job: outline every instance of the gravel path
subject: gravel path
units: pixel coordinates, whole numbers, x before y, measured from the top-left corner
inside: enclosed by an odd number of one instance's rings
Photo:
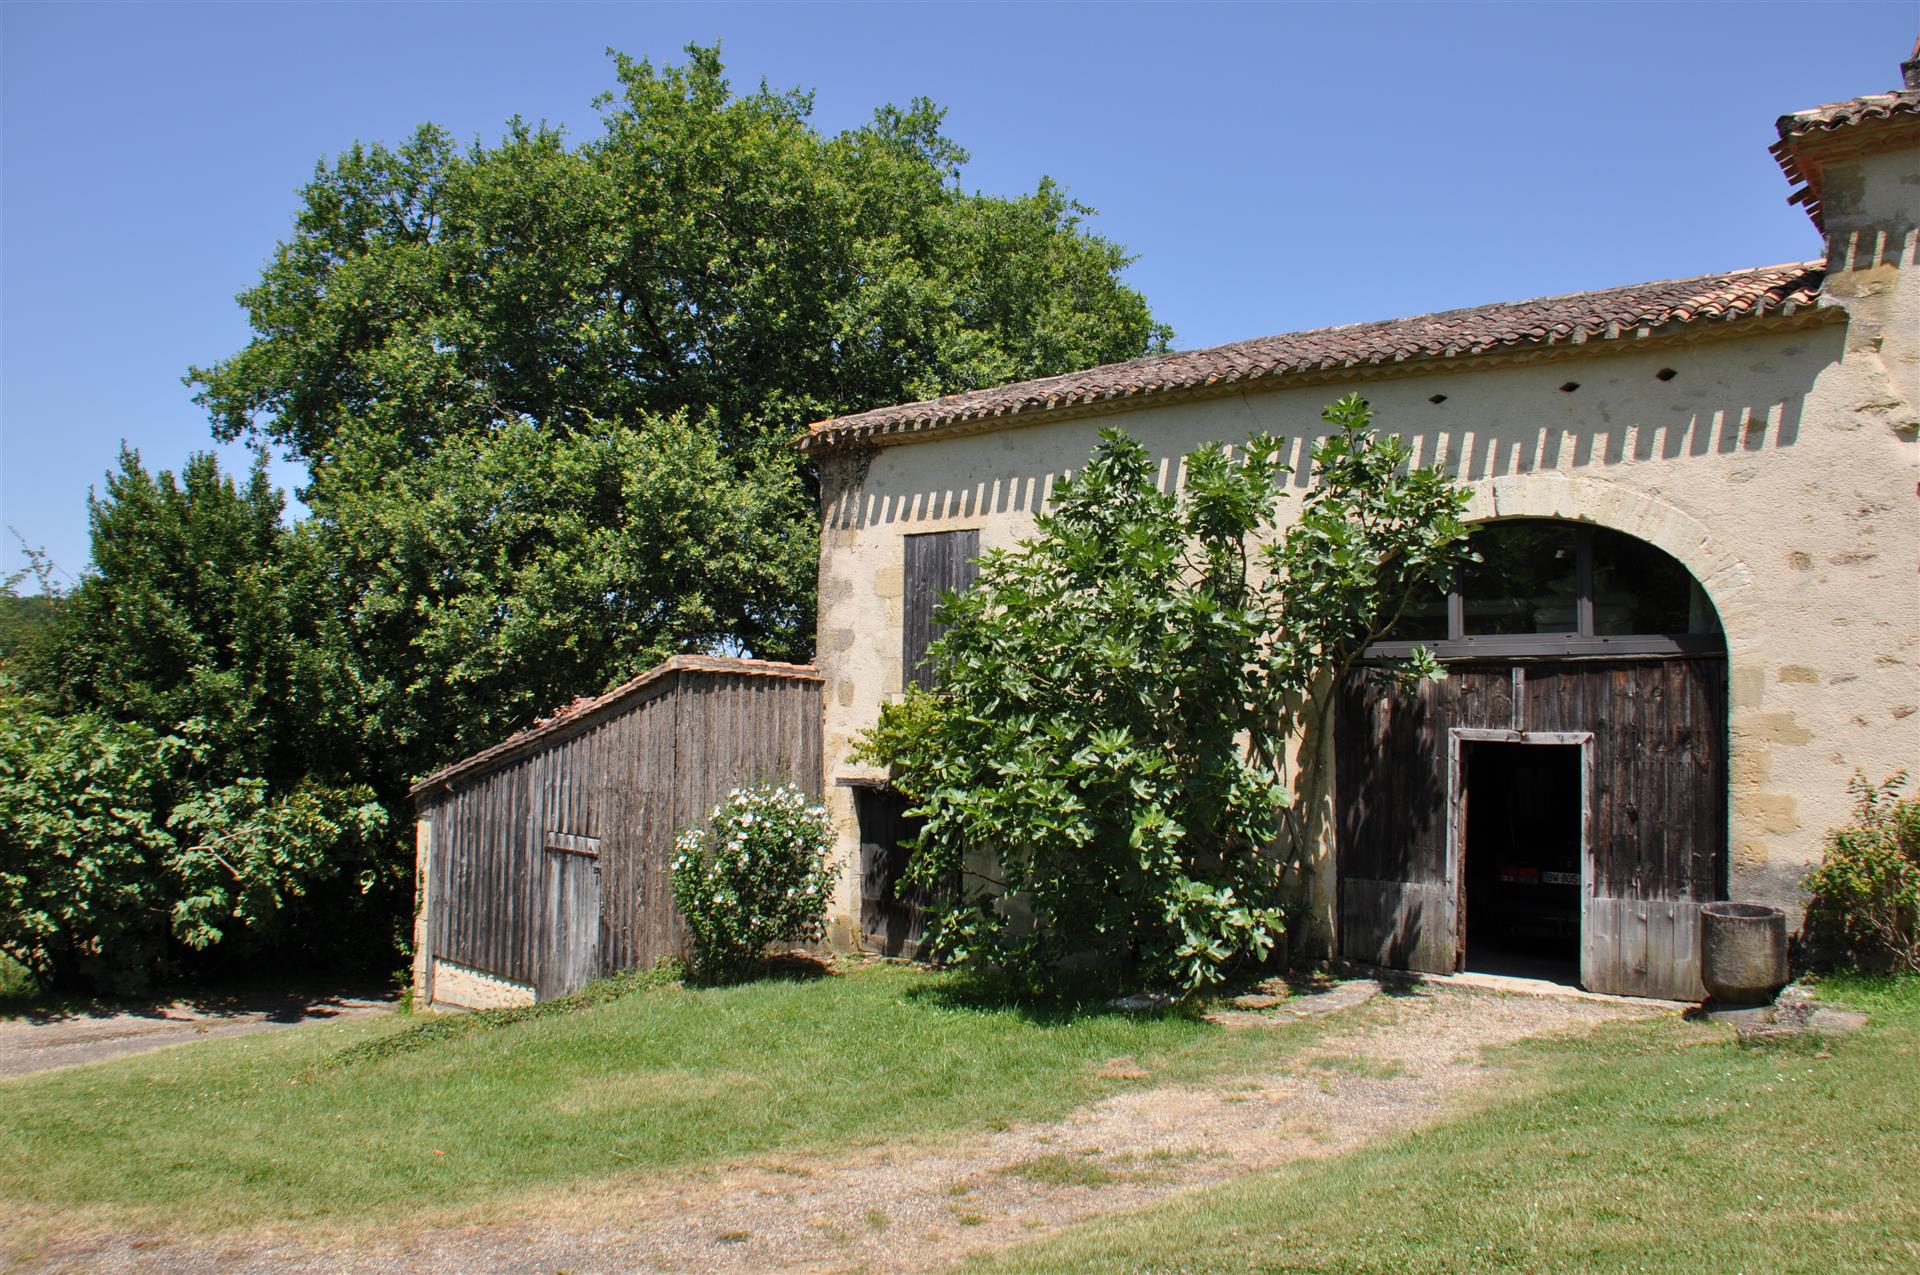
[[[1271,1071],[1197,1086],[1146,1086],[1116,1095],[1053,1123],[1027,1125],[939,1145],[880,1148],[832,1160],[758,1160],[653,1181],[599,1182],[481,1226],[431,1229],[407,1237],[320,1248],[292,1242],[195,1241],[156,1236],[99,1236],[36,1255],[40,1269],[101,1271],[488,1272],[812,1272],[925,1270],[1243,1174],[1346,1151],[1375,1138],[1434,1122],[1476,1100],[1491,1075],[1481,1051],[1526,1037],[1587,1030],[1604,1020],[1661,1011],[1633,1006],[1420,986],[1370,1000],[1378,985],[1364,983],[1282,1003],[1267,1014],[1236,1010],[1227,1021],[1250,1031],[1321,1009],[1339,1012],[1306,1047],[1282,1054]],[[1105,1067],[1119,1077],[1149,1079],[1133,1058],[1114,1058]]]
[[[87,1012],[0,1020],[0,1077],[69,1067],[214,1037],[248,1034],[312,1021],[390,1012],[394,999],[325,994],[288,994],[247,994],[226,998],[165,1004],[120,1011]]]

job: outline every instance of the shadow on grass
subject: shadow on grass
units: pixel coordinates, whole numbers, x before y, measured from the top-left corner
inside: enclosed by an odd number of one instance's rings
[[[1076,976],[1050,988],[1035,988],[1002,972],[960,969],[944,971],[943,978],[907,987],[902,994],[906,1000],[942,1009],[986,1013],[1011,1014],[1025,1022],[1043,1026],[1061,1026],[1085,1017],[1105,1015],[1132,1017],[1192,1016],[1191,1009],[1173,1004],[1142,1010],[1126,1010],[1110,1003],[1119,993],[1119,983],[1110,977]]]
[[[902,995],[909,1000],[933,1003],[943,1008],[1015,1014],[1027,1022],[1055,1025],[1090,1016],[1203,1019],[1207,1012],[1248,993],[1294,999],[1327,993],[1358,979],[1372,979],[1381,985],[1381,995],[1392,998],[1417,998],[1428,994],[1417,977],[1395,971],[1334,964],[1288,969],[1259,968],[1247,971],[1203,995],[1183,1000],[1155,999],[1148,1005],[1118,1003],[1139,996],[1139,984],[1111,970],[1068,971],[1051,987],[1038,988],[997,970],[952,969],[939,981],[908,988]]]
[[[770,982],[809,983],[836,976],[839,972],[831,961],[807,953],[795,951],[766,957],[742,969],[703,974],[688,970],[683,978],[687,986],[706,988],[734,987]]]

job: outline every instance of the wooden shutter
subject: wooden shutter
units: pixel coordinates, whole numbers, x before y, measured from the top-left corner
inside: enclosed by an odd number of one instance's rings
[[[978,529],[905,536],[903,639],[903,683],[930,690],[933,670],[925,664],[928,647],[947,627],[934,621],[940,595],[944,592],[962,592],[971,586],[977,575],[976,559],[979,553]]]

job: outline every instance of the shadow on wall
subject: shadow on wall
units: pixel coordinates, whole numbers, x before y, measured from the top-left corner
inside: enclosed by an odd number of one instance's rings
[[[1435,377],[1358,388],[1377,397],[1381,427],[1399,432],[1412,446],[1415,465],[1439,465],[1462,481],[1690,458],[1711,464],[1793,446],[1799,441],[1806,398],[1819,371],[1839,359],[1844,330],[1833,325],[1798,334],[1789,345],[1766,344],[1737,353],[1733,342],[1723,346],[1756,384],[1750,395],[1687,393],[1699,401],[1660,407],[1618,402],[1617,369],[1570,360],[1556,366],[1542,387],[1553,401],[1524,423],[1475,417],[1474,389],[1494,385],[1478,377]],[[826,526],[835,529],[1033,514],[1043,509],[1054,484],[1071,466],[1034,457],[1045,448],[1009,445],[1005,432],[953,438],[938,455],[909,467],[914,476],[898,487],[867,482],[867,461],[844,459],[849,471],[828,487],[837,492]],[[1113,416],[1079,418],[1081,446],[1092,447],[1096,425],[1112,423],[1139,436],[1151,430],[1164,436],[1142,440],[1158,447],[1162,488],[1173,491],[1179,476],[1178,456],[1207,437],[1243,438],[1256,428],[1271,428],[1287,437],[1284,461],[1293,468],[1292,487],[1307,488],[1318,429],[1289,429],[1295,409],[1336,397],[1349,386],[1330,385],[1289,392],[1265,420],[1255,414],[1263,396],[1242,396],[1247,411],[1231,412],[1232,400],[1214,400],[1219,413],[1212,433],[1195,434],[1191,415],[1162,431],[1146,409]],[[1663,356],[1683,368],[1694,354],[1683,346]],[[1400,403],[1400,386],[1416,397]],[[1447,422],[1420,425],[1420,416]]]

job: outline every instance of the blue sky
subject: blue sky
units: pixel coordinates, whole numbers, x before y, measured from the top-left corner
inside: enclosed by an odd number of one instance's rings
[[[1139,255],[1129,275],[1186,348],[1301,328],[1814,257],[1821,246],[1767,153],[1778,113],[1893,86],[1918,26],[1915,4],[1095,5],[30,4],[0,3],[0,519],[76,574],[86,562],[85,499],[127,440],[155,467],[174,467],[211,437],[180,375],[240,349],[249,333],[235,301],[291,226],[297,191],[319,161],[358,139],[394,141],[429,119],[465,138],[495,139],[511,114],[561,123],[582,139],[598,132],[591,99],[613,83],[605,48],[671,61],[689,40],[721,40],[735,84],[814,88],[817,126],[829,132],[864,120],[878,104],[924,94],[949,107],[948,133],[973,153],[965,184],[992,192],[1023,192],[1048,173],[1101,212],[1095,226]],[[23,561],[8,531],[0,571]],[[299,469],[281,462],[275,477],[297,488]]]

